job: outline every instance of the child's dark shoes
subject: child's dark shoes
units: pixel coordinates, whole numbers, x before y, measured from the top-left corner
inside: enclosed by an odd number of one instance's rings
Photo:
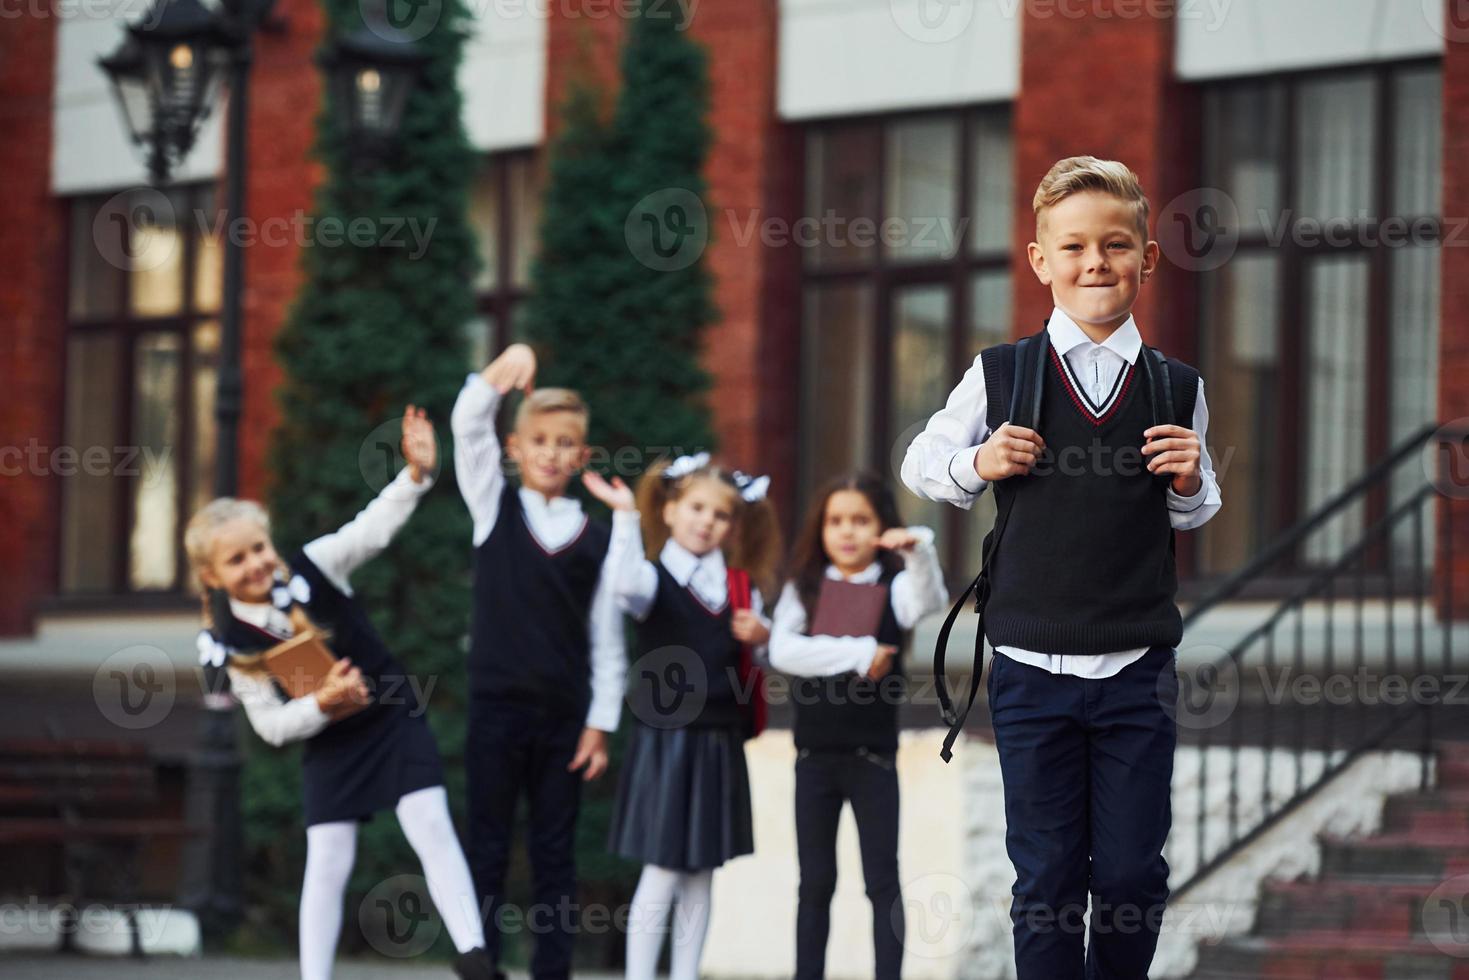
[[[486,948],[479,947],[459,955],[455,961],[454,969],[457,976],[463,980],[506,980],[505,975],[496,970],[494,962]]]

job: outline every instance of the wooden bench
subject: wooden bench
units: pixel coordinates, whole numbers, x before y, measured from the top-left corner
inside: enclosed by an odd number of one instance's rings
[[[141,938],[135,908],[141,893],[141,857],[147,845],[160,840],[183,840],[196,833],[160,793],[159,767],[144,745],[79,739],[35,738],[0,740],[0,848],[32,845],[59,851],[64,879],[66,917],[62,923],[62,951],[74,949],[75,913],[81,902],[102,896],[126,902],[133,954],[142,955]]]

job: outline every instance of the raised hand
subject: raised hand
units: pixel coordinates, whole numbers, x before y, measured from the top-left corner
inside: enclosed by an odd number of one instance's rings
[[[877,544],[879,548],[896,551],[910,551],[918,544],[918,538],[905,528],[894,527],[885,530],[879,538]]]
[[[434,471],[437,458],[437,444],[432,424],[428,421],[425,410],[409,404],[405,409],[402,427],[402,453],[407,463],[412,480],[416,483],[422,482],[424,475]]]
[[[582,474],[582,481],[587,490],[597,499],[613,510],[631,511],[637,509],[634,493],[619,476],[614,476],[610,483],[598,473],[587,469]]]
[[[532,390],[537,367],[535,352],[527,344],[517,343],[509,346],[481,372],[485,381],[497,389],[502,395],[513,389],[521,389],[528,393]]]

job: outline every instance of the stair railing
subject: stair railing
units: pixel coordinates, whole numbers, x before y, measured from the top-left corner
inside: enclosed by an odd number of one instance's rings
[[[1296,557],[1311,535],[1380,488],[1387,488],[1408,460],[1429,458],[1439,475],[1437,483],[1425,464],[1422,484],[1404,491],[1400,483],[1393,506],[1363,531],[1359,540],[1310,574],[1262,622],[1234,641],[1223,656],[1192,671],[1181,667],[1180,713],[1193,707],[1184,701],[1200,694],[1206,707],[1234,682],[1236,702],[1219,724],[1200,724],[1197,740],[1180,744],[1198,750],[1197,809],[1192,827],[1175,823],[1167,854],[1184,881],[1172,890],[1176,899],[1320,790],[1363,753],[1376,748],[1415,719],[1421,725],[1414,747],[1421,757],[1421,784],[1430,785],[1436,699],[1412,695],[1413,685],[1433,681],[1441,692],[1453,673],[1453,512],[1467,494],[1444,492],[1442,479],[1453,479],[1469,492],[1469,477],[1454,468],[1469,438],[1469,426],[1440,426],[1430,423],[1416,432],[1207,594],[1184,616],[1185,648],[1189,629],[1208,611],[1240,594],[1246,586],[1285,559]],[[1290,674],[1319,683],[1323,693],[1348,665],[1357,684],[1365,684],[1368,647],[1363,615],[1371,597],[1384,601],[1385,629],[1379,654],[1385,678],[1399,678],[1401,669],[1411,671],[1405,703],[1379,711],[1349,682],[1350,704],[1323,703],[1313,749],[1304,706],[1276,700]],[[1307,666],[1305,636],[1308,603],[1321,615],[1323,660]],[[1433,536],[1439,593],[1436,610],[1428,574],[1426,526],[1436,505],[1440,525]],[[1436,613],[1438,651],[1430,651],[1425,613]],[[1398,601],[1412,602],[1405,634],[1399,638]],[[1382,573],[1368,596],[1368,566],[1380,554]],[[1339,636],[1337,605],[1348,607],[1346,636]],[[1218,797],[1224,779],[1223,820],[1209,802]],[[1258,690],[1244,683],[1249,670],[1263,679]],[[1245,759],[1254,763],[1258,776],[1242,771]],[[1179,849],[1192,849],[1191,861],[1180,860]],[[1394,554],[1407,538],[1407,554]],[[1339,644],[1351,659],[1338,658]]]

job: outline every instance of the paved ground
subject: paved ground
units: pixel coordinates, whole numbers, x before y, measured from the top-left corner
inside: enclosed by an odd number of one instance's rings
[[[295,962],[215,958],[191,959],[164,957],[135,960],[123,958],[74,956],[19,957],[0,955],[0,976],[8,980],[299,980]],[[448,964],[402,965],[341,961],[334,972],[334,980],[451,980],[454,976]],[[577,974],[583,980],[613,980],[612,976]],[[511,973],[511,980],[524,980],[524,975]]]

